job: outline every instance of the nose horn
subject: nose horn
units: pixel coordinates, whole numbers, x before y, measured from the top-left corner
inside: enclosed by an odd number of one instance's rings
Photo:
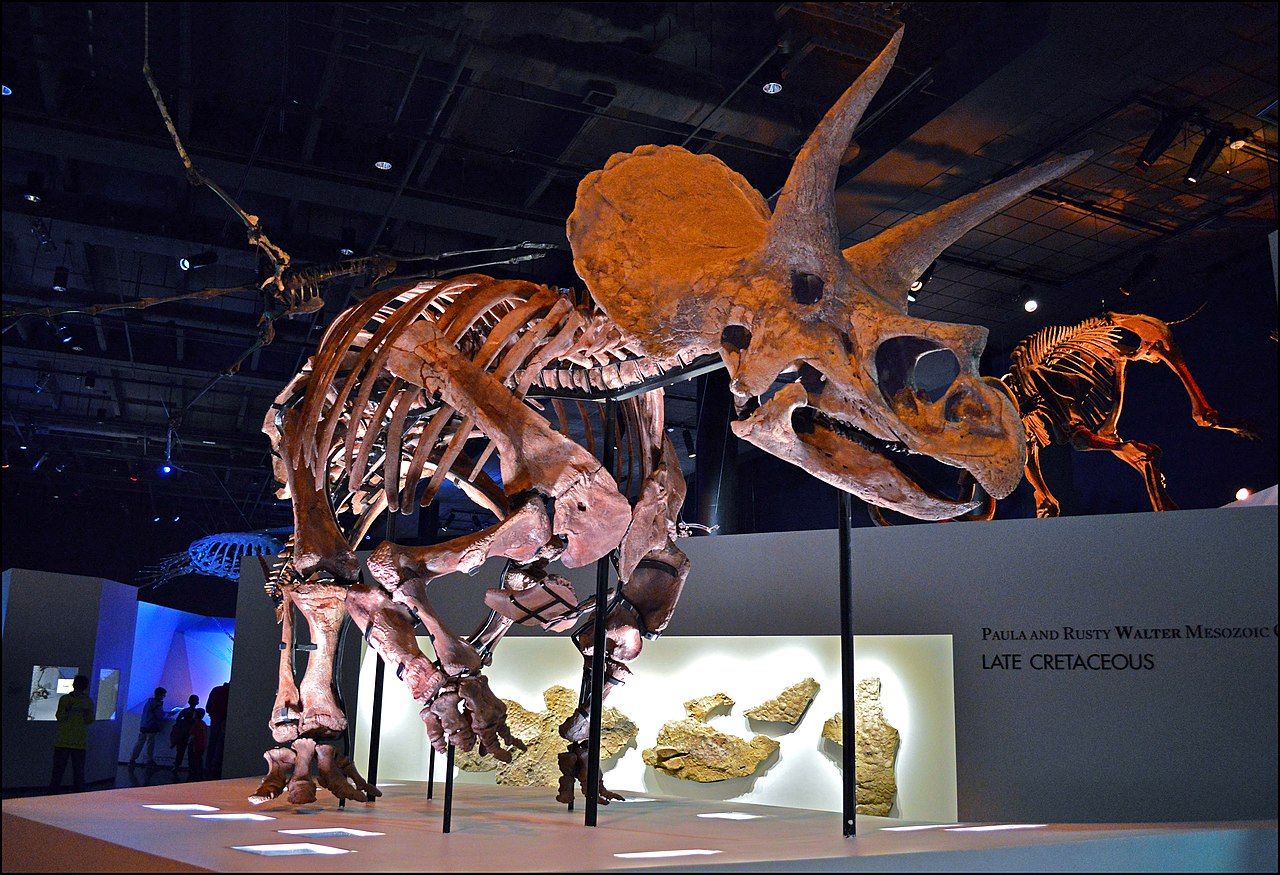
[[[902,35],[900,28],[880,53],[823,118],[799,153],[778,199],[771,223],[771,240],[791,251],[811,249],[814,256],[824,259],[840,250],[834,205],[834,188],[840,161],[865,110],[883,83],[894,63]]]

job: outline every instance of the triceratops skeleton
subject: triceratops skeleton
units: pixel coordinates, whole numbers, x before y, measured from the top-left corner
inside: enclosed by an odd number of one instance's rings
[[[608,390],[631,386],[712,353],[722,357],[739,410],[736,435],[870,502],[926,519],[948,518],[977,507],[976,498],[949,499],[920,485],[894,461],[895,454],[918,453],[962,469],[992,495],[1005,496],[1021,481],[1026,445],[1017,411],[1003,385],[980,377],[976,367],[987,334],[979,327],[925,321],[907,316],[907,289],[947,246],[1024,194],[1080,165],[1084,154],[1028,168],[841,252],[834,205],[834,180],[855,126],[894,63],[900,32],[826,115],[799,154],[772,213],[759,193],[716,158],[667,145],[616,155],[580,183],[567,231],[587,294],[474,275],[378,290],[333,321],[310,361],[279,397],[265,423],[284,495],[292,499],[297,533],[277,582],[280,598],[301,608],[317,645],[299,689],[282,655],[280,689],[270,726],[280,747],[266,755],[272,770],[255,797],[259,802],[285,790],[294,802],[315,798],[310,758],[319,758],[321,783],[352,799],[366,792],[347,783],[328,740],[346,727],[329,687],[335,635],[345,611],[420,702],[430,743],[510,757],[505,710],[480,671],[513,621],[561,630],[581,618],[574,642],[588,658],[596,621],[607,626],[606,689],[625,678],[644,638],[660,635],[671,617],[690,565],[675,543],[685,487],[673,448],[665,434],[660,388],[619,403],[618,416],[637,468],[620,489],[620,470],[606,470],[590,451],[570,439],[565,404],[536,400],[546,389]],[[431,502],[448,479],[498,520],[479,532],[422,548],[381,542],[368,561],[372,581],[363,581],[354,549],[379,515]],[[499,588],[488,591],[489,621],[468,638],[453,634],[433,612],[425,588],[434,577],[477,567],[490,556],[509,560]],[[606,605],[577,601],[567,582],[546,571],[550,559],[579,567],[612,553],[620,581]],[[560,728],[566,742],[559,799],[568,802],[585,775],[586,701]],[[949,358],[953,377],[940,383],[921,379],[917,364],[931,354]],[[414,621],[422,622],[433,644],[434,660],[415,644]],[[491,452],[499,459],[500,485],[482,469]],[[467,452],[472,438],[485,440],[483,451]],[[796,375],[770,396],[775,380]]]
[[[1116,431],[1124,402],[1127,366],[1131,361],[1161,362],[1178,376],[1191,401],[1193,420],[1202,427],[1225,430],[1253,439],[1253,433],[1241,423],[1229,423],[1212,407],[1192,375],[1171,335],[1170,324],[1149,315],[1107,312],[1070,326],[1049,326],[1018,342],[1011,355],[1010,371],[1003,379],[1017,401],[1027,439],[1026,477],[1033,487],[1037,517],[1058,516],[1061,506],[1047,484],[1040,466],[1040,452],[1052,443],[1068,443],[1078,451],[1108,450],[1141,474],[1153,511],[1178,509],[1167,492],[1165,478],[1158,464],[1161,452],[1157,445],[1122,439]]]

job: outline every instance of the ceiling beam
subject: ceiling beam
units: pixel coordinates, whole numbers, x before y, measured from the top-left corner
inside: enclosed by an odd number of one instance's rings
[[[496,213],[500,205],[468,206],[407,191],[396,199],[393,192],[375,189],[372,182],[363,179],[350,181],[306,172],[277,162],[261,163],[246,170],[242,162],[197,154],[194,158],[205,175],[214,180],[244,177],[244,189],[305,202],[336,206],[377,216],[386,215],[426,225],[502,239],[566,244],[564,223],[536,217]],[[18,150],[162,176],[185,178],[183,167],[172,149],[11,118],[3,127],[3,149]]]

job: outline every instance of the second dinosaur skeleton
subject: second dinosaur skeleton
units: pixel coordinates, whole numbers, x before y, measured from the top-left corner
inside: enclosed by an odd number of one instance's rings
[[[1069,326],[1049,326],[1020,341],[1011,354],[1010,373],[1003,378],[1019,405],[1028,442],[1026,476],[1034,491],[1037,517],[1057,516],[1061,509],[1040,468],[1040,452],[1052,443],[1068,443],[1077,450],[1108,450],[1140,473],[1154,511],[1176,510],[1158,463],[1162,451],[1157,445],[1122,439],[1117,430],[1125,395],[1127,366],[1131,362],[1163,363],[1178,376],[1191,402],[1193,420],[1202,427],[1225,430],[1250,438],[1255,436],[1244,424],[1227,422],[1209,402],[1193,376],[1172,336],[1169,324],[1149,315],[1108,312]]]
[[[664,422],[660,388],[617,403],[620,444],[629,462],[606,471],[594,454],[600,405],[537,398],[566,388],[587,394],[633,386],[712,353],[722,357],[738,407],[735,435],[875,504],[926,519],[948,518],[978,507],[979,496],[946,497],[923,486],[894,459],[920,453],[963,470],[990,495],[1005,496],[1021,481],[1026,445],[1018,413],[1004,387],[977,374],[985,329],[908,317],[908,286],[955,240],[1029,191],[1078,167],[1088,154],[1053,160],[1008,177],[841,252],[834,205],[835,176],[858,121],[894,63],[900,32],[826,115],[799,154],[773,212],[745,180],[714,157],[666,145],[616,155],[581,182],[567,231],[587,294],[473,275],[377,290],[333,321],[309,362],[278,398],[265,422],[282,496],[292,499],[296,534],[273,588],[286,605],[297,604],[318,642],[300,687],[284,669],[270,728],[281,747],[267,754],[272,769],[255,802],[289,789],[290,799],[314,797],[313,761],[330,785],[344,772],[319,752],[346,726],[331,689],[335,624],[345,612],[418,700],[429,741],[439,751],[451,743],[507,759],[516,740],[506,728],[504,707],[481,673],[503,635],[515,621],[560,631],[578,621],[575,639],[589,673],[594,623],[607,624],[606,691],[626,678],[644,639],[662,634],[674,610],[690,565],[675,543],[685,486]],[[447,479],[495,518],[488,528],[438,544],[409,548],[386,540],[373,551],[365,581],[354,550],[379,515],[430,503]],[[490,619],[470,637],[450,631],[433,611],[426,589],[433,579],[496,557],[508,560],[499,584],[485,595]],[[620,581],[605,606],[577,600],[569,583],[547,570],[550,560],[580,567],[612,554]],[[569,801],[586,774],[587,677],[579,706],[560,729],[570,746],[562,758],[559,799]],[[952,375],[940,381],[917,366],[925,354],[946,358]],[[415,623],[423,624],[435,650],[429,657],[415,643]],[[377,792],[344,781],[339,792],[353,799]],[[585,448],[570,438],[574,418],[585,422]],[[496,480],[483,467],[492,455],[499,462]]]

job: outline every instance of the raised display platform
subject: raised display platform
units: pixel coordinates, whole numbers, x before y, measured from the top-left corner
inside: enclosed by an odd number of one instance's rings
[[[244,800],[256,782],[235,779],[4,801],[3,806],[3,871],[242,871],[295,873],[306,866],[319,871],[771,871],[1127,871],[1258,871],[1276,868],[1276,822],[1162,825],[915,824],[885,818],[861,817],[857,839],[841,839],[837,814],[784,808],[646,797],[602,808],[598,828],[584,828],[581,810],[571,813],[552,802],[550,790],[456,785],[452,834],[441,834],[441,801],[425,799],[425,783],[388,784],[377,805],[352,805],[342,811],[330,802],[300,808],[283,803],[254,808]],[[266,856],[237,848],[308,843],[329,856],[306,865],[295,856]],[[286,830],[356,830],[367,834],[296,834]],[[163,810],[145,806],[202,805],[214,810]],[[272,819],[230,819],[226,815],[264,815]]]

